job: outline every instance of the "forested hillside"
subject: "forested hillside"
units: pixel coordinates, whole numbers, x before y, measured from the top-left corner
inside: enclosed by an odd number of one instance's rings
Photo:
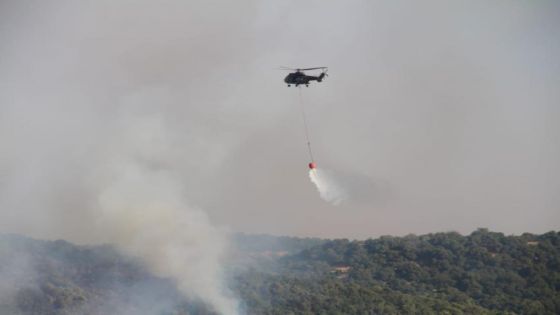
[[[234,238],[237,250],[227,268],[233,273],[231,287],[240,300],[244,313],[249,314],[560,314],[560,233],[554,232],[538,235],[507,236],[481,229],[465,236],[455,233],[441,233],[418,236],[384,237],[362,241],[305,239],[239,235]],[[137,262],[118,253],[110,246],[83,247],[60,241],[52,242],[38,241],[16,236],[0,236],[0,314],[213,314],[202,304],[194,300],[185,300],[175,289],[171,281],[152,276]]]
[[[136,260],[118,253],[112,246],[77,246],[65,241],[40,241],[13,235],[0,235],[0,315],[51,315],[68,314],[91,315],[114,314],[124,315],[141,314],[210,314],[202,304],[184,299],[177,291],[171,281],[154,277]]]
[[[481,229],[466,237],[456,233],[442,233],[419,236],[385,237],[363,241],[333,240],[279,260],[277,274],[249,272],[239,277],[237,287],[251,314],[518,314],[560,314],[560,234],[555,232],[538,235],[507,236]]]

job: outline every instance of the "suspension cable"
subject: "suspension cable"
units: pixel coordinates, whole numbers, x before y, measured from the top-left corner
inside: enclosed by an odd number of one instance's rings
[[[301,90],[301,86],[299,86],[299,99],[304,127],[308,150],[311,161],[313,163],[314,161],[309,134],[309,131],[306,117],[305,108],[303,101],[302,93]]]

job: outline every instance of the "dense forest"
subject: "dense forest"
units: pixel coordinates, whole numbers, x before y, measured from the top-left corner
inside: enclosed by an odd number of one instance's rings
[[[509,236],[480,229],[466,237],[456,233],[441,233],[418,236],[412,235],[404,237],[384,237],[362,241],[334,240],[303,250],[296,254],[282,257],[275,262],[275,273],[252,270],[238,276],[236,287],[246,305],[249,314],[560,314],[560,233],[552,232],[541,235],[524,234],[520,236]]]
[[[383,237],[361,241],[308,239],[259,235],[235,235],[236,248],[228,264],[232,292],[239,297],[244,314],[560,314],[560,232],[551,232],[540,235],[527,234],[511,236],[480,229],[467,236],[452,232],[400,237]],[[174,287],[172,281],[151,276],[140,263],[119,253],[110,246],[77,246],[64,241],[39,241],[12,235],[0,236],[0,314],[213,314],[202,302],[183,298]]]

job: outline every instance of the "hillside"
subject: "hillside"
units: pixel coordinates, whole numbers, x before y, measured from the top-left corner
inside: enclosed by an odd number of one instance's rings
[[[237,287],[251,314],[498,314],[560,314],[560,234],[555,232],[538,235],[507,236],[481,229],[467,236],[454,233],[439,233],[420,236],[384,237],[362,241],[333,240],[291,256],[283,257],[278,262],[279,269],[276,274],[248,272],[238,278]]]
[[[441,233],[418,236],[384,237],[362,241],[283,238],[268,236],[237,235],[234,239],[237,246],[228,268],[232,276],[232,287],[247,314],[533,314],[560,314],[560,233],[554,232],[538,235],[507,236],[481,229],[465,236],[455,233]],[[212,314],[199,301],[182,298],[170,281],[152,276],[138,262],[119,253],[110,246],[76,246],[64,241],[39,241],[12,235],[0,236],[0,314]]]
[[[66,314],[120,314],[124,315],[141,314],[210,314],[203,305],[194,301],[188,301],[181,297],[171,282],[150,275],[137,260],[119,254],[112,246],[77,246],[65,241],[40,241],[13,235],[0,235],[0,314],[18,315],[23,314],[51,315]]]

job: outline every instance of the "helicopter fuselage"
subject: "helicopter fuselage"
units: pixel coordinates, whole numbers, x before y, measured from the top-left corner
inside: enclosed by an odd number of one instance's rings
[[[289,87],[292,83],[296,86],[303,84],[308,85],[310,81],[316,81],[321,82],[325,75],[325,73],[322,73],[318,76],[311,76],[307,75],[301,71],[297,71],[287,75],[284,80],[284,82],[288,84]]]

